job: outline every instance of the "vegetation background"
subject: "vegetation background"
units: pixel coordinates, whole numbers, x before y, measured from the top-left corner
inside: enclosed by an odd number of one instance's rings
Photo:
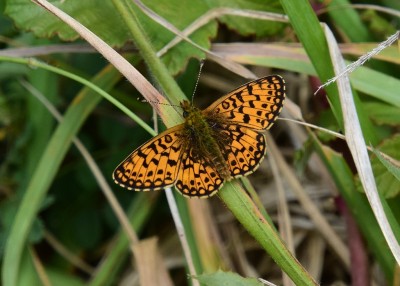
[[[298,123],[278,120],[269,133],[267,158],[256,172],[241,182],[252,198],[230,186],[208,200],[185,199],[175,192],[177,212],[163,191],[139,193],[125,190],[113,184],[111,172],[128,154],[152,136],[142,124],[159,125],[151,105],[137,99],[151,99],[144,87],[133,86],[107,60],[58,17],[29,0],[9,0],[0,4],[0,155],[0,248],[3,285],[218,285],[262,285],[256,278],[262,278],[279,285],[291,285],[288,275],[297,285],[361,285],[400,285],[400,273],[393,248],[389,248],[382,230],[381,220],[376,218],[365,193],[366,179],[362,175],[351,145],[337,135],[305,127]],[[278,73],[286,79],[288,100],[281,117],[304,121],[345,135],[346,113],[339,99],[340,90],[334,83],[314,96],[317,87],[335,75],[333,67],[339,60],[329,53],[326,26],[330,29],[339,45],[340,55],[350,62],[367,53],[396,32],[399,27],[399,2],[395,0],[369,1],[365,2],[341,0],[323,1],[288,0],[250,1],[152,1],[80,1],[54,1],[56,6],[77,20],[115,49],[174,104],[193,94],[198,76],[200,59],[206,59],[194,100],[196,105],[203,108],[224,94],[253,78]],[[372,150],[369,154],[380,202],[398,245],[400,238],[399,128],[400,118],[399,49],[395,45],[389,46],[350,75],[352,93],[344,95],[354,99],[358,117],[352,123],[360,122],[366,144],[381,151]],[[158,105],[157,112],[168,126],[180,121],[171,106]],[[282,246],[268,230],[268,220],[273,222],[285,242]],[[176,36],[175,27],[203,49],[186,41],[171,42]],[[60,122],[48,111],[53,107],[65,118]],[[118,203],[126,213],[130,225],[124,225]],[[179,230],[179,217],[185,230]],[[145,87],[146,81],[135,76]]]

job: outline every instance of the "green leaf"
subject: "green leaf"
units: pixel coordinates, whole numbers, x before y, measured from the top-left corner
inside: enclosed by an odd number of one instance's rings
[[[252,18],[240,17],[235,15],[233,16],[224,16],[220,18],[220,22],[224,23],[231,29],[242,35],[251,35],[253,34],[259,37],[273,35],[280,31],[283,27],[283,24],[281,23],[270,21],[260,20]],[[208,1],[209,5],[215,7],[227,7],[245,10],[268,11],[282,14],[283,10],[279,2],[275,0],[238,0],[234,1],[226,0],[220,0],[216,1]]]
[[[123,19],[111,1],[84,0],[86,1],[72,0],[70,1],[55,1],[53,4],[77,20],[113,47],[121,47],[133,39]],[[10,16],[18,27],[26,30],[30,30],[37,36],[46,38],[57,35],[63,40],[72,41],[78,39],[78,34],[65,24],[47,11],[28,0],[11,0],[7,2],[6,14]],[[200,16],[209,10],[208,5],[201,0],[187,1],[171,0],[173,1],[144,1],[148,7],[179,29],[183,29]],[[141,12],[131,1],[129,6],[137,12],[138,20],[156,51],[160,49],[176,36]],[[189,57],[205,58],[204,53],[186,43],[182,42],[170,50],[162,59],[173,73],[182,69]],[[214,20],[194,33],[191,39],[205,48],[210,48],[210,39],[216,36],[217,28],[217,22]]]
[[[377,102],[365,102],[364,104],[364,108],[374,122],[380,125],[387,124],[385,125],[396,126],[400,125],[400,108],[396,106],[389,105],[385,103]]]
[[[54,1],[53,4],[80,22],[113,47],[121,47],[133,39],[123,19],[111,1],[105,1],[87,0],[83,1],[75,0],[67,1]],[[204,14],[215,8],[224,7],[279,12],[281,11],[279,2],[274,0],[266,1],[255,0],[249,1],[238,0],[234,1],[203,1],[199,0],[187,1],[175,0],[165,1],[147,0],[143,3],[160,16],[179,29],[183,30]],[[28,0],[8,0],[5,13],[10,16],[19,28],[32,31],[36,36],[48,38],[55,35],[66,41],[72,41],[78,38],[77,33],[47,11]],[[280,23],[235,16],[225,16],[220,20],[229,27],[244,35],[254,34],[258,36],[262,36],[274,34],[284,26]],[[171,73],[175,74],[183,69],[190,58],[205,58],[204,52],[185,42],[180,42],[166,53],[162,58]],[[175,35],[140,11],[133,2],[129,2],[130,7],[136,11],[137,19],[155,49],[159,50],[172,40]],[[212,39],[217,35],[217,20],[213,19],[189,36],[195,42],[206,49],[210,48]]]
[[[373,149],[373,151],[376,156],[372,156],[371,161],[375,176],[377,184],[378,190],[385,198],[392,198],[400,194],[400,169],[387,159],[383,157],[380,151],[395,159],[399,161],[400,159],[400,155],[398,151],[400,148],[400,134],[398,134],[393,137],[383,142],[383,144],[379,148],[379,152],[377,149]]]
[[[360,19],[359,14],[356,10],[351,8],[351,3],[347,0],[334,0],[328,3],[328,11],[329,15],[334,19],[335,23],[342,32],[345,33],[348,38],[355,42],[369,42],[373,40],[368,30]],[[347,9],[340,9],[346,5]]]
[[[124,27],[123,23],[116,13],[111,1],[103,1],[99,2],[94,0],[80,1],[72,0],[74,1],[52,1],[52,4],[58,7],[68,14],[75,18],[108,43],[113,46],[121,46],[126,42],[129,35],[128,30]],[[30,30],[38,37],[48,38],[56,35],[61,39],[67,41],[72,41],[78,38],[78,34],[60,20],[46,10],[36,5],[31,0],[11,0],[7,2],[5,13],[13,19],[17,27],[26,30]],[[110,27],[118,27],[118,29],[110,29]]]
[[[225,272],[218,270],[217,272],[209,274],[204,274],[193,277],[199,280],[199,282],[205,285],[210,286],[222,286],[226,285],[233,286],[262,286],[263,284],[255,278],[245,278],[235,273],[231,272]]]
[[[393,23],[380,16],[376,11],[372,10],[366,10],[361,13],[361,17],[364,22],[368,23],[368,27],[370,31],[378,36],[382,36],[383,34],[386,38],[387,37],[395,33],[396,31],[395,26],[394,28]]]

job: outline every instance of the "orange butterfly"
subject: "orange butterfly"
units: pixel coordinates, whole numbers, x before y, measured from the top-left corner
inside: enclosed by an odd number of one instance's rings
[[[180,103],[183,110],[184,123],[168,129],[145,143],[128,156],[114,171],[113,178],[116,183],[123,187],[140,191],[157,190],[175,185],[181,194],[188,197],[209,197],[216,193],[223,185],[225,181],[252,173],[256,170],[266,153],[265,137],[262,131],[269,129],[280,114],[285,98],[285,84],[283,78],[278,75],[272,75],[255,80],[241,86],[216,101],[204,110],[200,110],[187,101]]]

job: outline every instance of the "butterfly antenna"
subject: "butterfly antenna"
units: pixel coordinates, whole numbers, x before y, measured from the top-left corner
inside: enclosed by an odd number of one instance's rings
[[[180,106],[168,103],[162,103],[158,101],[151,101],[144,99],[137,98],[137,100],[138,100],[144,103],[152,103],[160,105],[163,105],[175,107],[180,107]]]
[[[194,89],[192,96],[192,104],[193,106],[193,102],[194,98],[198,85],[202,69],[204,65],[205,60],[203,58],[200,62],[199,72],[198,75]]]

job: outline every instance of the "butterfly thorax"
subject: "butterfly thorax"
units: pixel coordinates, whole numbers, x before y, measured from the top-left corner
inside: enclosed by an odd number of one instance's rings
[[[191,154],[198,162],[210,164],[215,167],[221,177],[225,179],[230,179],[231,177],[226,161],[221,150],[226,142],[222,142],[221,134],[218,129],[218,122],[223,119],[213,115],[212,118],[194,106],[188,101],[184,101],[180,104],[183,110],[183,115],[185,119],[185,126],[183,135],[185,138],[184,142],[188,142],[193,146],[192,149],[193,154]],[[201,160],[206,160],[206,162],[201,162]]]

